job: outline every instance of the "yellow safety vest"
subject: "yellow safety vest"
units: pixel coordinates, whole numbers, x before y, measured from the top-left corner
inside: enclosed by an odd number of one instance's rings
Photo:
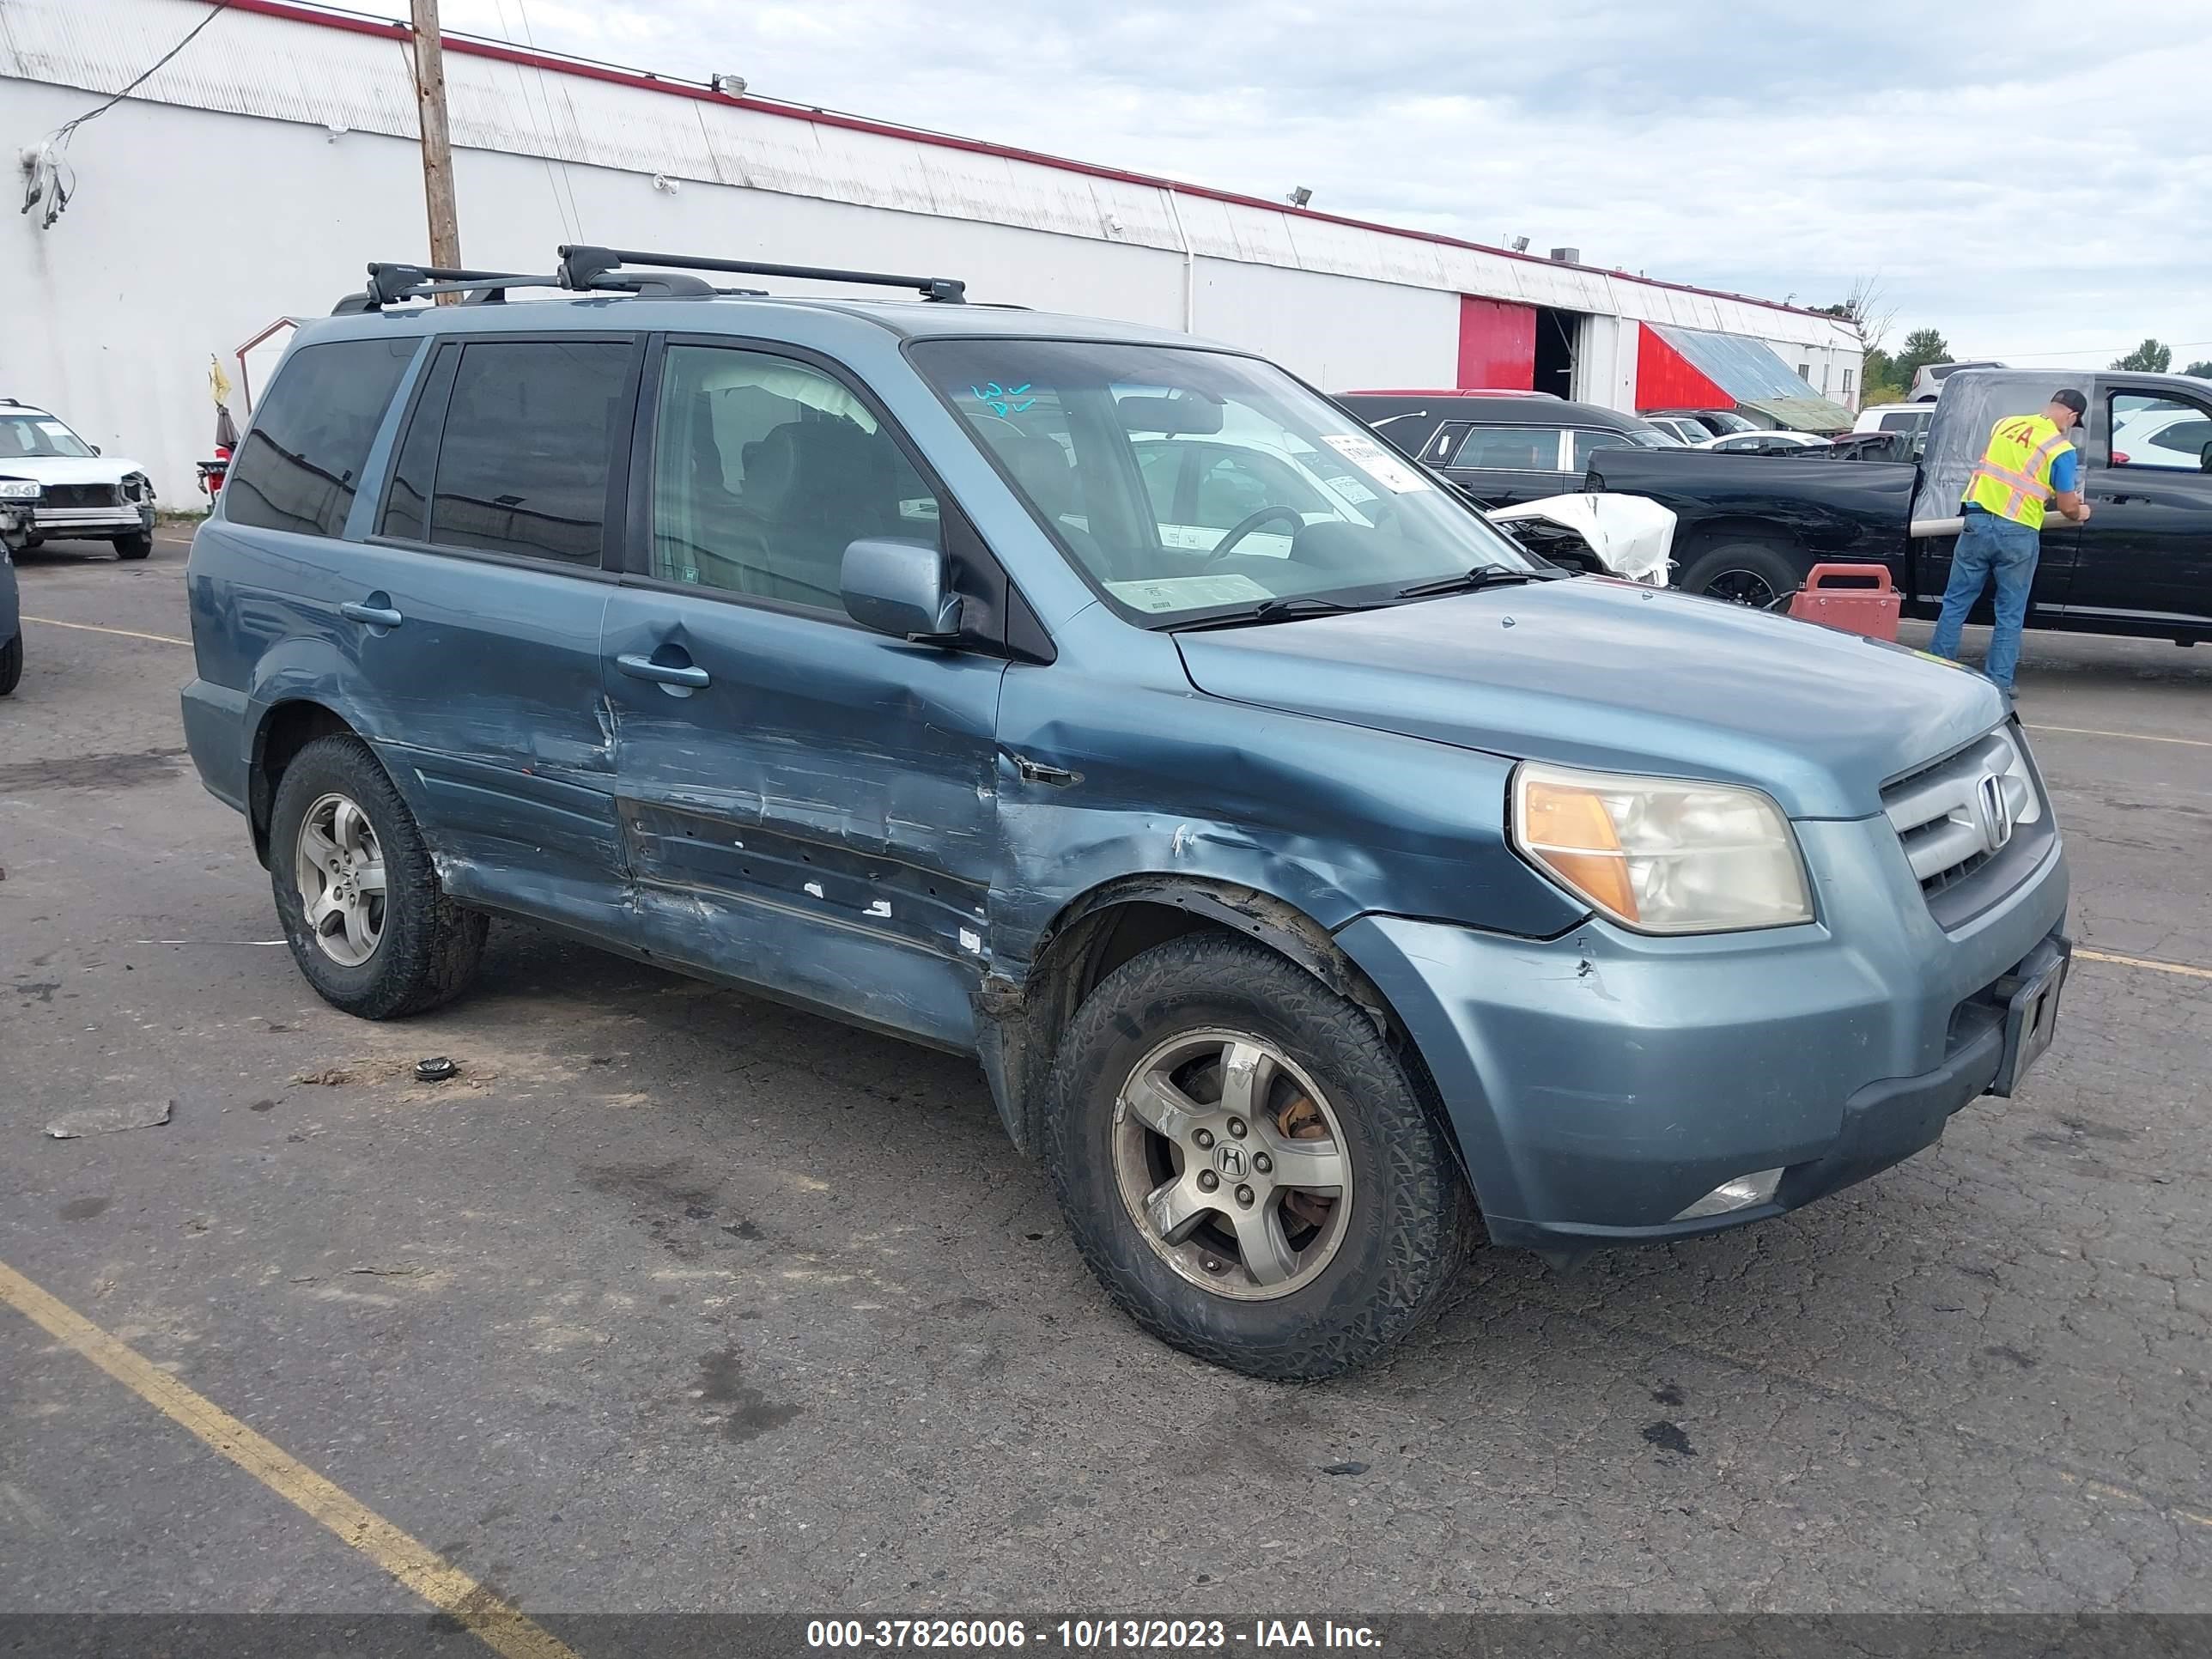
[[[2054,459],[2070,441],[2046,416],[2009,416],[1995,425],[1983,459],[1972,473],[1965,501],[2038,531],[2044,522],[2045,501],[2051,495],[2051,476]]]

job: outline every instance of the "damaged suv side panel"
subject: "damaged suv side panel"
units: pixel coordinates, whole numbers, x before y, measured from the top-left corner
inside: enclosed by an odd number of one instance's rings
[[[1256,358],[1124,325],[962,305],[951,279],[816,274],[923,289],[922,305],[713,293],[691,275],[623,275],[653,255],[564,254],[565,301],[406,307],[428,279],[382,266],[346,316],[300,331],[188,568],[198,676],[184,694],[187,739],[210,790],[247,813],[297,968],[334,1006],[376,1019],[433,1008],[467,984],[494,913],[979,1060],[1010,1136],[1043,1163],[1099,1285],[1143,1327],[1206,1358],[1273,1378],[1320,1378],[1374,1358],[1437,1305],[1478,1214],[1495,1240],[1565,1255],[1610,1240],[1672,1238],[1777,1215],[1912,1155],[1975,1098],[2010,1092],[2051,1039],[2067,963],[2065,862],[2024,733],[1972,676],[1869,641],[1545,564],[1311,390]],[[1928,814],[1958,854],[1929,866]]]

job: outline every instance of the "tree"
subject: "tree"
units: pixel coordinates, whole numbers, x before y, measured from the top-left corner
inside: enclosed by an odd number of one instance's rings
[[[2172,349],[2154,337],[2145,339],[2136,349],[2112,362],[2109,367],[2114,370],[2160,373],[2166,372],[2172,363]]]
[[[2183,373],[2194,377],[2212,379],[2212,361],[2198,360],[2189,364]]]
[[[1906,398],[1910,378],[1900,378],[1897,374],[1894,358],[1878,344],[1866,349],[1863,357],[1861,407],[1876,404],[1902,402]]]
[[[1903,387],[1909,388],[1918,370],[1923,367],[1951,361],[1951,349],[1940,331],[1930,326],[1913,330],[1905,337],[1902,348],[1893,361],[1892,370],[1895,380]]]
[[[1882,349],[1882,341],[1894,319],[1895,307],[1883,305],[1883,295],[1878,279],[1871,276],[1856,278],[1844,300],[1834,304],[1811,307],[1816,313],[1846,322],[1856,335],[1863,352],[1858,392],[1860,405],[1902,399],[1902,388],[1893,385],[1888,354]]]

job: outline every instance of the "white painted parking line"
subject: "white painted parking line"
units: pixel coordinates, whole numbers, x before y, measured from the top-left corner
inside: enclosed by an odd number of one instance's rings
[[[2031,723],[2029,730],[2076,735],[2083,735],[2190,746],[2212,748],[2212,740],[2196,739],[2144,733],[2112,731],[2090,728],[2079,728]]]
[[[25,615],[21,620],[81,631],[89,631],[178,646],[190,646],[191,641],[172,636]]]
[[[2212,981],[2212,969],[2170,963],[2077,947],[2074,953],[2076,957],[2099,962]]]

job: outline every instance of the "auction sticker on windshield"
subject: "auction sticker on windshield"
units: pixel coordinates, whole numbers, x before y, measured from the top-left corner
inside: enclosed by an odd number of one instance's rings
[[[1156,612],[1262,600],[1273,597],[1271,590],[1241,574],[1224,574],[1139,580],[1108,581],[1104,586],[1117,598],[1139,610]]]
[[[1407,465],[1370,437],[1349,434],[1322,434],[1319,439],[1384,486],[1398,494],[1429,490],[1433,487],[1425,477]]]

